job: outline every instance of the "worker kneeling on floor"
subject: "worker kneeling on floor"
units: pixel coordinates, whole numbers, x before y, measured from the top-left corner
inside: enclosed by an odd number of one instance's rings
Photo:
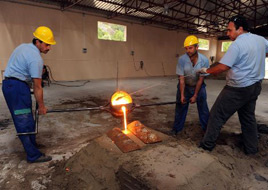
[[[42,115],[46,114],[47,110],[44,104],[43,97],[43,90],[41,84],[42,80],[43,60],[40,53],[46,54],[51,49],[51,45],[56,45],[52,31],[48,27],[40,26],[33,32],[34,37],[31,43],[19,45],[13,52],[11,55],[4,73],[5,80],[3,80],[2,89],[4,96],[12,117],[17,133],[27,133],[24,135],[19,135],[19,137],[27,154],[27,161],[31,163],[38,162],[44,162],[52,160],[52,156],[47,156],[38,150],[36,142],[36,135],[34,134],[35,128],[35,124],[32,111],[32,104],[30,88],[27,83],[32,80],[35,99],[38,105],[38,113]]]

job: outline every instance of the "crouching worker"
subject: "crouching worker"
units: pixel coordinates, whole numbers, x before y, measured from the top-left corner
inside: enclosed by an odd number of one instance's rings
[[[209,116],[209,111],[207,103],[206,86],[204,82],[204,77],[207,75],[196,73],[199,69],[204,68],[209,68],[209,61],[205,56],[198,52],[198,37],[191,35],[185,39],[184,44],[185,49],[186,53],[179,58],[178,63],[176,69],[176,73],[178,76],[179,82],[177,87],[177,91],[175,115],[174,128],[173,126],[172,134],[176,134],[175,135],[183,129],[186,117],[188,111],[189,103],[193,104],[197,102],[197,108],[198,110],[200,123],[203,130],[204,130],[205,132]]]
[[[19,45],[12,53],[4,73],[5,80],[3,80],[2,89],[4,96],[12,117],[17,133],[30,133],[35,131],[35,124],[32,111],[32,104],[30,88],[27,84],[28,81],[33,80],[33,85],[34,95],[39,107],[38,108],[39,115],[46,114],[47,109],[44,104],[43,97],[43,90],[41,86],[42,78],[43,60],[40,53],[46,54],[51,48],[51,45],[56,44],[52,31],[48,27],[40,26],[33,33],[34,37],[31,43]],[[31,163],[38,162],[44,162],[49,161],[53,158],[51,156],[47,156],[39,151],[37,147],[35,134],[29,134],[27,135],[19,135],[19,136],[27,155],[27,161]]]

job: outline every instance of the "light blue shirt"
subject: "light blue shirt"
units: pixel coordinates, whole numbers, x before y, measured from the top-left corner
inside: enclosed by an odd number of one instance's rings
[[[4,74],[5,77],[14,77],[19,79],[23,81],[30,81],[32,77],[33,78],[42,78],[43,60],[39,50],[34,44],[30,43],[26,44],[22,44],[17,47],[13,52],[10,57],[6,68]]]
[[[227,72],[226,80],[228,86],[237,87],[246,87],[251,85],[263,79],[265,75],[265,58],[268,51],[268,41],[264,38],[260,36],[253,34],[249,33],[245,33],[238,36],[235,41],[231,44],[228,50],[219,62],[232,68]]]
[[[185,84],[190,86],[194,86],[196,85],[199,78],[199,76],[205,76],[207,75],[195,73],[199,70],[204,67],[208,68],[209,66],[209,61],[207,57],[200,53],[198,53],[198,58],[197,62],[194,66],[189,57],[187,54],[182,55],[178,60],[178,63],[176,69],[176,74],[178,75],[185,76]]]

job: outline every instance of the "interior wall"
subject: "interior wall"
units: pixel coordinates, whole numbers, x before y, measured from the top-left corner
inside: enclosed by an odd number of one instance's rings
[[[216,59],[216,61],[220,61],[220,60],[223,56],[223,55],[226,53],[221,51],[222,44],[223,42],[227,42],[231,40],[218,40],[217,43]]]
[[[159,76],[175,75],[178,56],[184,54],[183,42],[188,33],[173,31],[152,27],[148,25],[141,25],[122,22],[105,18],[87,15],[31,6],[6,2],[0,2],[0,40],[3,44],[0,47],[0,70],[4,70],[7,64],[10,55],[16,46],[22,43],[30,43],[33,37],[32,34],[36,27],[43,25],[51,28],[54,34],[57,43],[48,54],[42,55],[45,64],[51,67],[54,80],[80,80],[93,79],[116,78],[118,73],[119,78],[130,77]],[[127,42],[119,42],[97,39],[97,21],[111,22],[112,23],[127,25]],[[210,51],[199,51],[208,57],[217,55],[217,39],[210,39]],[[138,70],[141,60],[144,64],[144,69]],[[83,53],[83,48],[87,48],[87,53]],[[131,55],[131,51],[134,51],[134,56]]]
[[[209,49],[208,51],[202,50],[200,50],[200,53],[204,54],[209,60],[210,62],[210,64],[212,64],[211,60],[211,56],[213,56],[213,62],[215,62],[217,52],[218,48],[217,46],[218,40],[214,38],[205,38],[208,39],[210,43],[209,45]],[[201,36],[200,36],[200,37],[204,38]]]

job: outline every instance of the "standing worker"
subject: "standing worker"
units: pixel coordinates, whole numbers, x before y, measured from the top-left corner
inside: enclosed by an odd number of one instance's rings
[[[34,37],[31,43],[19,45],[12,53],[4,73],[4,77],[2,89],[4,96],[12,117],[17,133],[30,133],[35,131],[35,124],[32,111],[32,102],[30,89],[27,82],[33,80],[33,85],[34,95],[38,105],[38,113],[42,115],[46,114],[47,110],[44,104],[43,97],[43,90],[41,86],[42,79],[43,61],[41,54],[42,53],[46,54],[51,49],[51,45],[56,45],[52,31],[48,27],[40,26],[33,33]],[[52,156],[47,156],[39,151],[37,147],[35,134],[19,135],[19,137],[27,154],[27,161],[31,163],[38,162],[44,162],[52,160]]]
[[[197,103],[198,110],[200,123],[203,130],[204,130],[205,132],[209,116],[209,111],[207,103],[206,86],[204,80],[205,74],[196,73],[199,69],[204,68],[209,68],[209,60],[205,56],[198,52],[198,39],[195,35],[190,35],[185,39],[184,44],[185,49],[186,53],[179,58],[178,63],[176,69],[176,73],[178,76],[179,82],[177,86],[177,95],[176,99],[177,103],[176,102],[175,117],[174,126],[172,132],[175,135],[183,129],[189,105],[189,101],[192,104]]]
[[[258,152],[257,126],[255,116],[255,109],[256,101],[261,91],[261,82],[264,77],[265,71],[265,58],[268,51],[268,41],[262,37],[248,32],[248,25],[246,19],[241,16],[235,16],[230,19],[227,30],[227,34],[232,41],[234,41],[230,46],[228,50],[219,62],[215,66],[208,69],[203,67],[199,72],[202,73],[217,74],[228,70],[226,78],[227,83],[219,95],[210,112],[210,116],[206,133],[200,145],[203,149],[211,151],[216,145],[216,141],[220,133],[221,128],[232,115],[236,112],[238,112],[239,120],[241,124],[242,135],[245,154],[254,154]]]

